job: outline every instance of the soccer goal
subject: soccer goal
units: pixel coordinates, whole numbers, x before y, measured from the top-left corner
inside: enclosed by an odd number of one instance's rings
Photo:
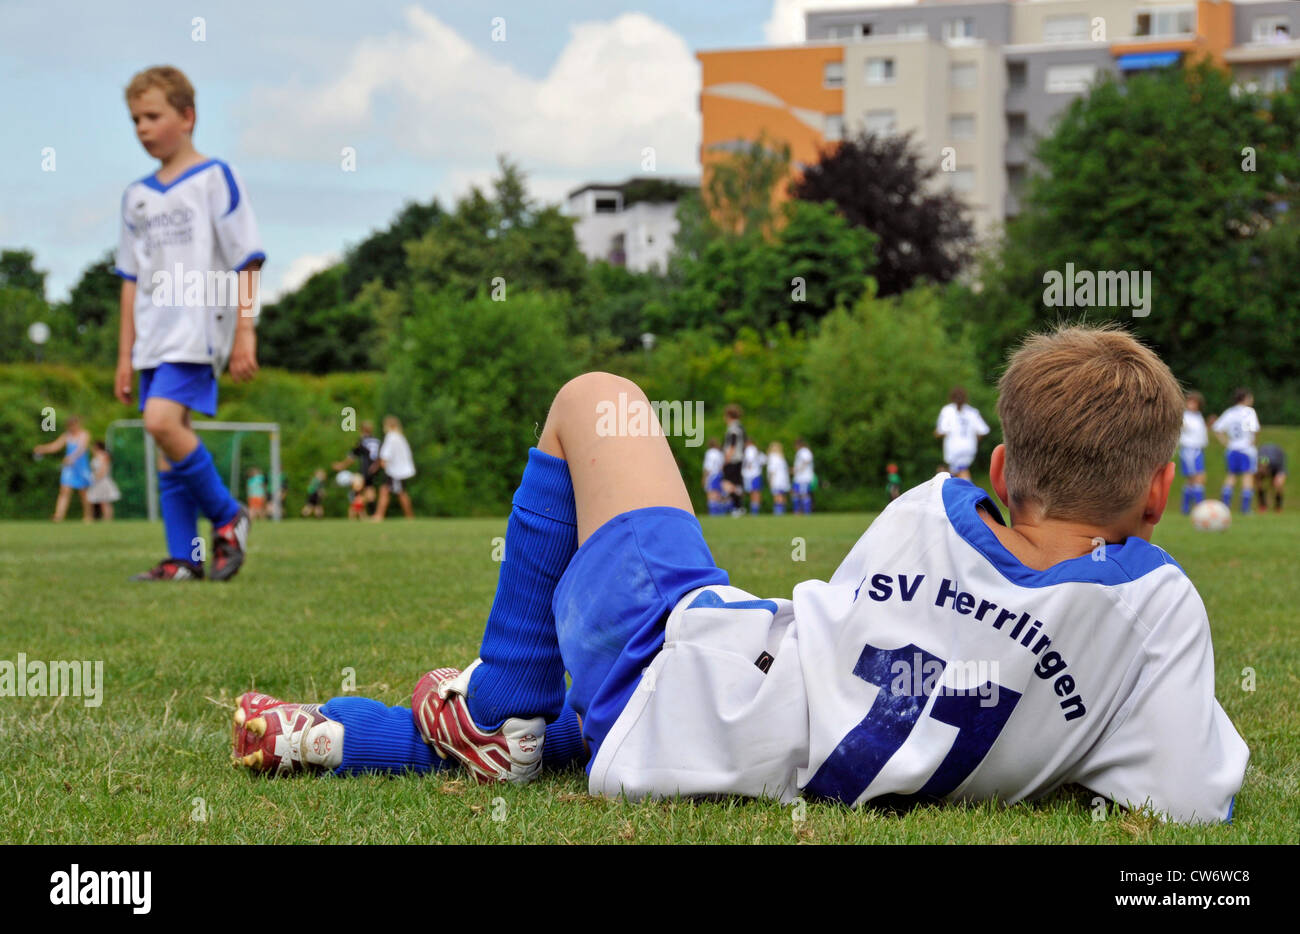
[[[268,512],[277,521],[282,518],[279,493],[285,482],[281,469],[280,429],[278,423],[211,421],[193,421],[191,425],[211,453],[219,474],[225,479],[232,494],[242,502],[245,498],[241,470],[253,465],[265,468]],[[112,473],[122,495],[117,512],[123,518],[143,517],[153,521],[159,519],[157,472],[157,449],[152,437],[144,429],[142,419],[118,419],[109,425],[105,434],[105,445],[112,460]]]

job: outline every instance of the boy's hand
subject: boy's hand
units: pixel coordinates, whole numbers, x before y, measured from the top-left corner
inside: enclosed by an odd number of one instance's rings
[[[259,369],[256,359],[256,340],[255,331],[251,328],[241,328],[236,332],[229,365],[229,371],[234,381],[239,382],[250,380]]]
[[[118,401],[125,405],[131,405],[132,385],[134,372],[130,358],[125,359],[119,359],[114,378],[114,394]]]

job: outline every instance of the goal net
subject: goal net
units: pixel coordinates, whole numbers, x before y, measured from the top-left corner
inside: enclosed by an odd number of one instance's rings
[[[191,425],[212,455],[217,471],[236,499],[246,502],[246,480],[248,467],[258,466],[265,476],[268,512],[276,521],[282,517],[278,492],[284,483],[281,467],[279,425],[275,423],[208,421],[193,421]],[[159,519],[156,459],[158,451],[152,437],[145,433],[141,419],[119,419],[109,424],[105,437],[105,445],[112,460],[112,476],[121,493],[121,498],[115,505],[115,514],[122,518]]]

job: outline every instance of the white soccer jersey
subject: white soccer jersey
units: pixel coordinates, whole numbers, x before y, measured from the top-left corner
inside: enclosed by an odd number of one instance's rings
[[[767,456],[767,473],[769,486],[773,493],[783,493],[791,490],[789,468],[783,454],[772,453]]]
[[[390,479],[404,480],[414,476],[416,472],[409,443],[402,433],[395,431],[388,431],[385,436],[379,452],[379,457],[384,463],[383,470]]]
[[[990,429],[981,416],[977,409],[969,405],[962,406],[960,411],[954,403],[948,403],[940,411],[935,431],[943,435],[943,456],[946,463],[951,465],[960,462],[967,464],[974,459],[978,446],[978,438],[988,434]]]
[[[1208,433],[1204,416],[1198,411],[1184,410],[1183,423],[1179,440],[1179,448],[1205,449],[1208,445]]]
[[[761,476],[766,458],[752,442],[745,447],[741,468],[742,480],[747,484],[753,479]]]
[[[710,448],[705,452],[703,464],[703,470],[707,475],[711,477],[722,471],[724,464],[724,456],[721,448]]]
[[[1242,405],[1234,405],[1221,414],[1214,424],[1214,430],[1227,436],[1227,450],[1253,452],[1255,447],[1255,438],[1260,426],[1257,415],[1253,407]]]
[[[221,160],[212,159],[191,168],[167,185],[150,176],[128,186],[122,198],[121,231],[114,272],[137,283],[134,311],[135,337],[131,360],[135,369],[153,368],[163,362],[212,363],[217,370],[223,368],[231,350],[239,308],[238,278],[230,275],[265,257],[252,208],[237,172]]]
[[[810,483],[814,475],[814,466],[813,455],[809,449],[805,446],[799,448],[796,452],[793,467],[793,478],[796,483],[805,484]]]
[[[805,581],[794,588],[792,600],[763,600],[727,585],[702,588],[685,595],[668,617],[665,642],[591,763],[591,792],[632,797],[727,793],[791,800],[797,795],[857,804],[895,794],[924,800],[1034,799],[1073,781],[1122,804],[1143,805],[1179,822],[1227,820],[1249,758],[1246,745],[1214,697],[1214,668],[1208,619],[1196,589],[1166,552],[1136,537],[1038,572],[1019,563],[979,517],[977,505],[999,514],[981,489],[942,474],[895,500],[869,528],[828,581]]]

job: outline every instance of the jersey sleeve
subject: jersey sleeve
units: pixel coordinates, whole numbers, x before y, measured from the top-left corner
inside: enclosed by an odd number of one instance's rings
[[[1214,667],[1208,619],[1199,597],[1188,583],[1188,594],[1161,620],[1146,641],[1148,655],[1122,720],[1085,758],[1071,779],[1121,804],[1136,807],[1146,804],[1166,818],[1183,824],[1228,821],[1235,797],[1241,786],[1250,752],[1214,696]]]
[[[974,418],[975,428],[977,435],[982,437],[990,433],[990,428],[977,409],[971,408],[971,412]]]
[[[127,213],[128,198],[130,191],[130,187],[123,193],[120,210],[120,226],[119,241],[115,258],[114,273],[123,279],[134,282],[137,278],[138,272],[138,266],[134,249],[136,233]]]
[[[381,445],[378,458],[386,463],[394,459],[396,452],[396,440],[391,433],[386,435]]]
[[[946,406],[941,409],[937,418],[935,431],[939,434],[948,434],[950,429],[948,416],[950,409]]]
[[[256,260],[266,260],[255,216],[242,180],[233,168],[224,163],[219,163],[222,182],[212,186],[210,208],[218,254],[226,268],[238,271],[244,269]]]
[[[1244,419],[1244,429],[1249,432],[1259,432],[1261,427],[1257,415],[1253,407],[1246,412]]]

